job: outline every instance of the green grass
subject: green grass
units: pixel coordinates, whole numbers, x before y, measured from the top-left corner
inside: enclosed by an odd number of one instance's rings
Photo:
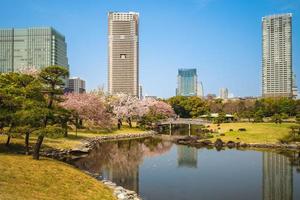
[[[290,129],[288,128],[293,125],[295,124],[291,123],[285,123],[281,124],[269,123],[225,123],[220,125],[220,128],[219,133],[223,133],[226,135],[224,136],[220,136],[220,134],[212,134],[216,136],[210,140],[214,141],[218,138],[222,139],[224,141],[229,141],[251,143],[278,143],[280,139],[281,139],[289,134]],[[218,130],[216,124],[212,124],[209,129]],[[243,132],[238,131],[239,127],[240,128],[244,128],[247,130]],[[232,133],[228,130],[233,129]]]
[[[69,132],[68,137],[56,138],[45,138],[43,142],[42,149],[47,149],[51,148],[60,149],[70,149],[75,147],[81,144],[82,140],[99,136],[115,134],[130,134],[128,133],[136,134],[144,132],[144,131],[138,128],[130,128],[126,126],[123,126],[121,130],[117,130],[110,132],[93,133],[89,132],[78,132],[76,137],[75,132]],[[12,149],[19,149],[21,150],[24,145],[24,137],[22,136],[20,137],[12,138],[11,141],[11,146],[12,146],[16,147]],[[4,147],[7,137],[6,135],[0,135],[0,152],[3,151],[7,151],[8,149]],[[30,138],[30,146],[34,146],[35,143],[37,138],[34,134]]]
[[[5,144],[7,137],[6,135],[0,135],[0,200],[21,200],[25,199],[46,200],[58,199],[61,200],[97,200],[115,200],[112,194],[112,191],[96,180],[73,167],[64,163],[43,157],[39,161],[33,160],[31,156],[15,155],[14,153],[18,151],[24,152],[24,137],[22,136],[12,138],[9,147],[6,147]],[[76,137],[75,132],[69,132],[68,138],[45,138],[42,147],[43,150],[50,148],[63,149],[73,148],[81,144],[82,140],[99,136],[115,134],[126,134],[130,133],[135,134],[144,132],[143,130],[136,128],[130,128],[124,125],[121,130],[117,130],[110,132],[105,132],[95,133],[83,131],[78,133]],[[31,134],[30,141],[30,147],[34,146],[37,136]]]
[[[16,155],[0,153],[0,169],[1,173],[0,178],[0,199],[11,200],[22,200],[26,199],[45,200],[51,200],[55,199],[64,200],[115,200],[110,189],[106,188],[103,184],[89,176],[81,172],[77,169],[61,162],[43,158],[44,159],[38,161],[34,160],[30,156]]]

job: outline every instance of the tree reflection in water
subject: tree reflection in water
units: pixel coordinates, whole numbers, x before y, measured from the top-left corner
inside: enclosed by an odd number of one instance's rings
[[[108,179],[126,188],[134,191],[139,192],[138,184],[139,178],[139,165],[143,162],[143,158],[147,157],[160,155],[170,150],[172,143],[168,141],[164,141],[160,139],[146,138],[147,139],[131,140],[115,141],[102,143],[98,143],[94,150],[90,152],[90,153],[87,157],[77,160],[74,164],[81,169],[86,170],[92,173],[100,173],[103,179]]]
[[[80,168],[88,171],[92,173],[99,173],[104,179],[108,179],[125,188],[139,192],[139,179],[140,167],[145,157],[150,157],[159,156],[169,151],[176,152],[168,156],[176,156],[177,149],[177,168],[173,168],[169,166],[171,176],[167,175],[168,180],[157,177],[157,181],[176,182],[176,172],[172,171],[181,168],[181,173],[190,172],[192,170],[195,175],[192,179],[199,185],[204,184],[203,176],[202,172],[207,170],[212,176],[219,173],[217,165],[216,169],[206,168],[208,165],[197,166],[197,162],[201,162],[201,158],[207,155],[214,156],[209,158],[221,160],[223,151],[217,154],[209,151],[217,151],[214,149],[201,151],[201,156],[196,148],[186,146],[178,145],[171,151],[172,143],[168,141],[163,141],[159,139],[149,138],[145,139],[117,141],[99,143],[93,151],[86,157],[76,161],[74,164]],[[262,183],[262,193],[261,198],[265,200],[286,200],[293,199],[293,195],[299,195],[293,190],[294,180],[293,168],[299,171],[300,167],[300,153],[296,152],[282,151],[284,152],[273,151],[257,152],[257,156],[262,154],[262,169],[258,167],[257,172],[262,170],[262,176],[258,183]],[[248,156],[239,150],[229,150],[236,152],[232,154],[238,163],[240,157]],[[236,165],[235,168],[243,170],[243,165]],[[142,191],[144,194],[147,189],[144,185]],[[182,187],[180,180],[177,187]],[[149,188],[150,192],[156,186]],[[227,160],[223,161],[226,165]],[[225,191],[230,192],[237,192],[236,191]],[[171,192],[177,193],[176,190]],[[228,153],[225,149],[224,153]],[[195,193],[199,192],[198,189]],[[214,179],[214,177],[209,178]]]

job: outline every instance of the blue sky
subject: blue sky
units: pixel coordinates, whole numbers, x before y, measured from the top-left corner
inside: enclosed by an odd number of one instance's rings
[[[298,77],[297,83],[300,87],[300,0],[153,0],[1,0],[0,28],[16,27],[45,26],[52,26],[66,36],[68,47],[68,56],[72,76],[79,76],[87,80],[87,88],[92,89],[101,86],[107,87],[107,12],[112,11],[135,11],[140,13],[140,82],[143,86],[145,94],[163,97],[169,97],[175,95],[177,68],[197,68],[199,79],[203,82],[205,94],[210,93],[219,93],[219,88],[226,87],[236,96],[260,96],[261,50],[261,18],[266,15],[289,12],[293,13],[293,68]]]

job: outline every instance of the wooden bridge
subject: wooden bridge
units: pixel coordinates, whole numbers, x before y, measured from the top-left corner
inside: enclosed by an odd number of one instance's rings
[[[196,118],[179,118],[173,119],[175,118],[170,118],[168,119],[159,121],[156,126],[169,125],[169,134],[172,135],[172,125],[188,125],[189,135],[190,137],[191,133],[191,125],[205,125],[209,124],[209,122],[205,120]]]

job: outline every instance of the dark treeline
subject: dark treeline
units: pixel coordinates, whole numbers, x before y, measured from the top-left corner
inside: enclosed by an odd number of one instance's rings
[[[236,120],[241,119],[246,119],[255,121],[259,122],[268,117],[272,118],[274,121],[296,116],[300,117],[299,116],[300,110],[300,101],[288,98],[273,98],[251,99],[229,100],[216,99],[210,100],[205,100],[198,97],[191,97],[175,96],[167,100],[172,106],[177,115],[184,118],[194,118],[198,117],[202,115],[209,115],[212,113],[218,113],[221,115],[228,114],[232,114]]]

